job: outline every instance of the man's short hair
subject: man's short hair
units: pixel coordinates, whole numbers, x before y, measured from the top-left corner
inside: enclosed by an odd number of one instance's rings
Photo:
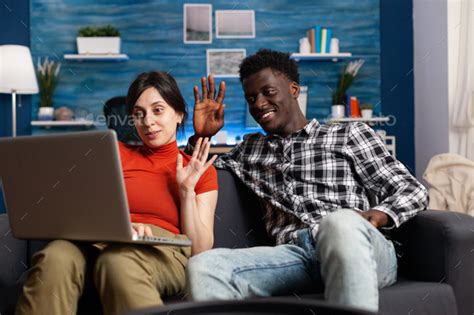
[[[248,77],[266,68],[270,68],[283,74],[291,81],[293,81],[299,84],[299,76],[297,63],[291,59],[289,54],[269,49],[260,49],[256,54],[246,57],[240,65],[240,80],[241,82]]]

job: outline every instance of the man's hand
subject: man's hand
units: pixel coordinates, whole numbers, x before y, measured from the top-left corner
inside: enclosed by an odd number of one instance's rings
[[[357,212],[366,219],[373,225],[377,228],[380,228],[386,226],[390,223],[392,222],[391,218],[385,213],[381,211],[373,209],[363,212]]]
[[[205,77],[201,77],[202,91],[202,100],[199,94],[199,90],[198,86],[194,86],[194,92],[195,100],[193,122],[195,134],[196,138],[202,137],[203,138],[207,137],[209,138],[216,134],[224,125],[224,106],[223,102],[225,95],[225,82],[221,80],[218,93],[216,95],[215,82],[212,74],[208,77],[209,88]]]

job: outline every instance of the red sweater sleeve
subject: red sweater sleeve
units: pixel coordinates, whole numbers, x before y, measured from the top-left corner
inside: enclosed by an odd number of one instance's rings
[[[214,190],[218,190],[218,185],[217,172],[215,168],[211,165],[201,177],[197,184],[196,183],[195,191],[196,195],[197,195]]]

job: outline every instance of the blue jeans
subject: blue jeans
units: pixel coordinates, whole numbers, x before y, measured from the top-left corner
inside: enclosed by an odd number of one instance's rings
[[[216,249],[205,252],[191,258],[187,266],[187,276],[191,296],[194,300],[239,299],[258,296],[262,297],[295,294],[324,287],[325,299],[330,302],[373,311],[378,311],[379,298],[378,289],[396,283],[397,267],[396,254],[392,242],[388,240],[373,226],[355,211],[341,209],[322,218],[316,240],[312,237],[309,228],[299,231],[297,245],[281,245],[273,247],[257,247],[241,249]]]

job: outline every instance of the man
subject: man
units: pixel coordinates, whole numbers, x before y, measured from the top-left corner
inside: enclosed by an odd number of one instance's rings
[[[298,107],[299,77],[296,63],[287,54],[269,50],[260,50],[254,55],[247,57],[240,66],[240,78],[251,114],[268,135],[257,133],[248,135],[229,153],[216,160],[214,165],[231,171],[256,193],[264,207],[266,227],[276,246],[241,249],[215,249],[190,258],[187,269],[191,296],[196,300],[235,299],[257,296],[286,295],[325,285],[325,300],[343,305],[378,311],[378,289],[392,284],[396,281],[397,261],[393,245],[378,229],[398,227],[427,206],[427,191],[408,171],[403,165],[391,156],[378,136],[364,123],[321,125],[314,119],[308,122]],[[222,82],[215,102],[214,79],[209,77],[209,94],[206,81],[203,77],[203,100],[195,86],[196,105],[194,121],[196,136],[212,136],[222,127],[225,86]],[[369,205],[368,193],[377,198],[376,205]]]

